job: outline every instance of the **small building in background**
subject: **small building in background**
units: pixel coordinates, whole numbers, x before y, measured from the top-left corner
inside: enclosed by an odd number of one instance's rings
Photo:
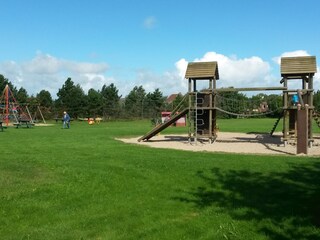
[[[174,123],[171,125],[178,127],[186,126],[186,116],[184,116],[180,118]],[[173,112],[161,112],[161,122],[163,123],[169,120],[170,120],[171,116],[171,113]]]

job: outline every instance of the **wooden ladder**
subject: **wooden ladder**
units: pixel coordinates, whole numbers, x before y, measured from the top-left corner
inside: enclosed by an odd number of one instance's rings
[[[270,130],[270,135],[273,135],[274,131],[275,131],[277,126],[279,122],[283,116],[283,111],[281,114],[277,119],[271,131]]]

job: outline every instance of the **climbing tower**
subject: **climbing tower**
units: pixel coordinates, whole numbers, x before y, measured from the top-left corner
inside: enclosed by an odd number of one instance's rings
[[[285,143],[288,141],[293,139],[297,144],[297,153],[307,153],[308,146],[312,145],[313,140],[312,127],[312,118],[314,109],[313,102],[313,79],[314,75],[317,71],[316,64],[316,56],[305,56],[301,57],[281,57],[281,73],[282,79],[280,82],[287,89],[283,91],[283,139]],[[301,81],[301,89],[288,89],[288,83],[293,80],[297,80]]]
[[[215,99],[216,95],[215,91],[216,87],[216,82],[219,78],[218,63],[216,62],[192,62],[188,64],[186,72],[185,77],[188,81],[189,110],[188,120],[189,122],[189,130],[188,135],[190,143],[192,140],[196,143],[199,138],[208,138],[210,143],[215,140],[217,136],[216,131],[216,117],[217,111],[214,105],[216,103]],[[208,87],[200,92],[197,88],[197,81],[208,81]]]

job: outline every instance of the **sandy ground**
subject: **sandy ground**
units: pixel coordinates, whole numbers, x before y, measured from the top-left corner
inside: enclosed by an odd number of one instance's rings
[[[40,127],[43,126],[53,126],[54,124],[40,123],[36,123],[34,126]],[[14,127],[13,123],[9,123],[8,126],[10,127]],[[3,123],[3,126],[5,126],[5,123]]]
[[[53,126],[54,124],[40,123],[36,123],[35,126]]]
[[[139,142],[137,141],[139,137],[126,139],[117,139],[126,143],[133,143],[158,148],[168,148],[192,151],[222,152],[234,153],[251,154],[285,155],[296,155],[296,145],[293,143],[284,145],[280,134],[275,134],[273,137],[268,134],[252,133],[241,133],[219,132],[217,140],[211,144],[206,140],[198,140],[196,144],[193,142],[189,143],[187,135],[158,135],[145,142]],[[308,149],[308,156],[320,156],[320,135],[316,135],[314,138],[314,142],[312,147]]]

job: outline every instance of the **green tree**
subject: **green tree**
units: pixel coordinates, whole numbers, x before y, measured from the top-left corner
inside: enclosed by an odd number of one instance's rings
[[[126,115],[129,117],[143,117],[143,107],[146,94],[144,89],[142,86],[136,87],[138,86],[135,86],[126,97],[125,100],[125,104],[124,109],[125,107]]]
[[[180,92],[176,97],[172,103],[172,104],[170,111],[172,111],[176,109],[176,108],[183,109],[187,108],[189,104],[188,101],[188,97],[184,96],[183,96]]]
[[[57,94],[58,98],[58,99],[56,103],[60,111],[64,110],[68,111],[70,116],[75,118],[87,115],[86,110],[86,95],[85,95],[83,90],[79,84],[75,85],[71,78],[68,78],[63,85],[61,89],[60,88]]]
[[[273,94],[266,96],[266,98],[265,99],[268,104],[270,112],[272,113],[268,114],[269,117],[278,117],[282,114],[283,108],[282,110],[283,104],[283,100],[281,95],[277,94]]]
[[[51,95],[49,91],[43,90],[42,90],[36,95],[37,101],[40,105],[40,106],[48,108],[51,108],[53,104],[53,100]]]
[[[253,109],[248,104],[248,97],[242,93],[240,93],[237,91],[229,91],[223,92],[223,91],[219,93],[217,97],[218,103],[217,102],[218,107],[228,112],[238,114],[243,114],[247,112],[248,110]],[[224,118],[235,118],[238,116],[220,112],[218,112],[218,116]],[[232,88],[234,87],[229,87]]]
[[[162,92],[157,88],[154,92],[150,93],[148,93],[145,97],[144,103],[142,107],[143,107],[143,113],[142,111],[143,117],[149,117],[154,118],[161,117],[161,112],[163,109],[165,104],[165,99],[163,96]]]
[[[103,113],[104,117],[109,117],[107,118],[113,117],[118,117],[121,109],[120,102],[121,96],[119,96],[118,90],[116,86],[112,83],[108,86],[104,85],[103,86],[101,90],[102,99],[103,109]]]
[[[102,96],[100,92],[95,90],[96,89],[90,88],[92,89],[89,89],[87,97],[87,106],[88,110],[87,111],[89,115],[89,117],[96,117],[100,115],[101,117],[102,113],[102,109],[103,105],[102,100]]]
[[[7,84],[8,84],[8,85],[14,96],[17,94],[17,90],[15,86],[6,78],[2,75],[0,73],[0,94],[2,95],[5,88]]]
[[[258,108],[260,104],[267,101],[267,97],[269,96],[263,93],[260,93],[256,95],[253,95],[250,99],[252,107],[253,108]]]
[[[26,90],[26,88],[25,90],[22,86],[17,92],[15,96],[15,100],[16,99],[18,103],[27,103],[28,98],[28,94]]]
[[[29,97],[28,98],[26,102],[28,107],[28,108],[25,108],[26,111],[28,109],[29,113],[30,113],[32,118],[34,118],[38,110],[37,107],[39,103],[38,104],[38,99],[32,95]]]
[[[320,112],[320,90],[318,90],[314,95],[313,101],[313,105],[314,105],[316,111],[319,112]]]
[[[37,117],[41,117],[38,115],[40,115],[39,108],[45,119],[50,119],[55,117],[53,114],[52,110],[53,108],[53,100],[51,95],[49,91],[43,90],[42,90],[36,95],[37,107],[35,110],[37,114],[36,115]]]

